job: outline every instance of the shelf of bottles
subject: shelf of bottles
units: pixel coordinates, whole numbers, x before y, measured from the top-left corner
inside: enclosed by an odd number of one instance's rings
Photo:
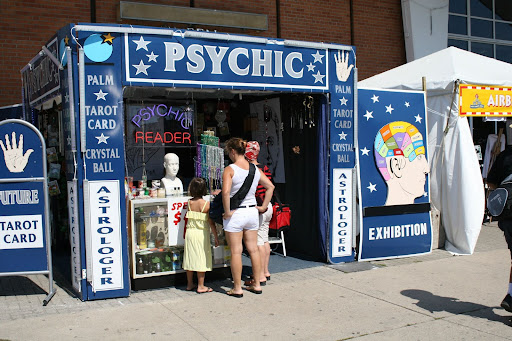
[[[166,199],[148,199],[143,200],[132,201],[132,270],[133,278],[151,277],[165,273],[171,274],[182,271],[183,245],[169,245],[168,226],[168,207]]]
[[[182,266],[184,249],[184,245],[169,245],[169,239],[169,219],[168,215],[169,205],[168,199],[146,199],[142,200],[130,200],[131,214],[131,256],[132,278],[136,279],[141,278],[172,274],[183,272]],[[226,241],[222,228],[220,225],[217,229],[219,234],[218,237],[221,245],[217,247],[212,247],[213,267],[223,267],[228,265],[230,260],[230,251]],[[214,239],[212,235],[211,242],[214,246]]]

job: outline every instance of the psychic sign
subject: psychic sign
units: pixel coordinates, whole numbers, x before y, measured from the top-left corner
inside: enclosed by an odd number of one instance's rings
[[[359,105],[358,117],[359,173],[360,207],[361,222],[359,260],[367,260],[389,258],[427,253],[431,251],[432,235],[430,218],[429,187],[428,177],[429,172],[427,148],[426,101],[424,92],[360,89],[358,93]]]
[[[60,79],[59,70],[56,64],[52,61],[48,55],[44,54],[38,54],[22,71],[24,100],[33,106],[45,100],[53,93],[60,89]],[[55,36],[45,47],[57,58],[57,39]]]
[[[459,86],[459,116],[512,116],[512,87],[502,87],[494,86],[474,85],[464,84]]]
[[[83,59],[78,62],[83,63],[83,86],[86,95],[82,97],[84,110],[81,114],[81,141],[86,143],[80,146],[84,154],[84,176],[87,180],[84,185],[85,225],[85,250],[87,270],[86,276],[88,284],[86,293],[88,298],[105,298],[114,295],[127,296],[129,291],[129,281],[127,250],[127,230],[121,227],[126,226],[126,201],[120,199],[125,197],[123,182],[125,174],[124,125],[123,91],[121,69],[123,44],[118,37],[111,34],[86,33],[80,36],[79,42],[83,48]]]
[[[177,35],[171,36],[164,36],[124,33],[124,39],[126,50],[125,74],[127,82],[153,84],[163,83],[179,85],[195,85],[200,84],[204,86],[249,87],[272,88],[285,88],[327,90],[329,81],[328,76],[327,49],[300,48],[287,46],[280,44],[266,44],[247,42],[231,43],[227,34],[226,41],[199,39]]]
[[[127,105],[127,116],[126,120],[127,130],[127,149],[132,147],[173,146],[192,146],[194,142],[193,125],[194,104],[179,103],[145,102],[145,104],[129,102]]]
[[[87,266],[87,274],[88,280],[92,285],[94,292],[124,288],[123,269],[122,232],[120,205],[120,190],[119,181],[89,181],[86,186],[88,191],[87,196],[89,209],[87,221],[89,227],[86,231],[88,255]]]
[[[354,68],[355,64],[355,54],[351,52],[339,51],[330,51],[329,56],[330,64],[336,66],[331,69],[331,96],[329,136],[330,193],[330,230],[329,261],[334,263],[354,261],[353,239],[354,233],[354,218],[355,202],[353,186],[354,177],[353,170],[356,163],[354,143],[355,94],[357,90],[355,84],[357,79]]]
[[[0,209],[2,213],[0,217],[0,273],[25,273],[33,271],[45,271],[49,269],[49,247],[47,238],[49,226],[47,219],[47,203],[46,154],[43,138],[34,126],[24,121],[18,120],[5,120],[0,123],[0,188]]]

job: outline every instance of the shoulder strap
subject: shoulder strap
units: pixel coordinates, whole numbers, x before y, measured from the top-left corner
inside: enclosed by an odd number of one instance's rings
[[[205,207],[206,207],[207,202],[206,200],[201,210],[201,213],[203,213]]]
[[[512,174],[511,174],[505,178],[501,183],[502,184],[507,183],[505,182],[510,182],[512,179]]]
[[[244,182],[238,191],[231,197],[230,206],[231,209],[234,209],[238,207],[248,193],[253,181],[255,173],[256,167],[253,163],[249,163],[249,173],[245,179]]]

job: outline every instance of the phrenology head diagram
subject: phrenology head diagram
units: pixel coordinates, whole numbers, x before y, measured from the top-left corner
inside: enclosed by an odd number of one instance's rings
[[[425,189],[426,175],[429,173],[425,150],[425,146],[422,135],[415,126],[407,122],[401,121],[396,121],[383,126],[378,132],[375,138],[374,145],[374,152],[376,165],[385,181],[388,188],[387,197],[385,205],[395,205],[414,204],[414,199],[424,195]]]

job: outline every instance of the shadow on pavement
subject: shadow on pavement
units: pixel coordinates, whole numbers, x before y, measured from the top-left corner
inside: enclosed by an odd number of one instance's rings
[[[38,285],[28,278],[21,275],[19,276],[10,276],[0,277],[0,296],[30,295],[43,294],[47,293],[47,289],[43,289]]]
[[[445,311],[450,313],[459,315],[460,314],[468,315],[474,317],[486,319],[490,321],[494,321],[503,323],[507,325],[512,325],[512,316],[501,316],[494,313],[493,308],[502,309],[498,307],[490,307],[476,303],[461,301],[459,299],[451,297],[446,297],[435,295],[430,292],[424,290],[410,289],[400,291],[402,295],[419,301],[415,304],[421,308],[429,311],[432,313]]]

